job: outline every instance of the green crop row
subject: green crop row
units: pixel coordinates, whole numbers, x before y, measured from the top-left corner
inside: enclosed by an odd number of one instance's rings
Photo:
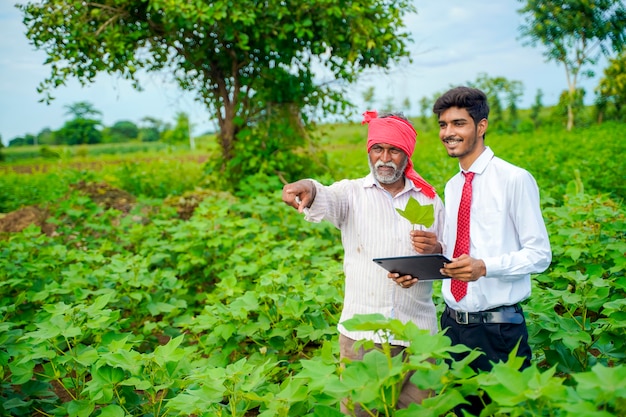
[[[252,409],[263,415],[335,415],[338,402],[347,393],[366,405],[381,410],[393,403],[393,383],[410,371],[417,371],[415,378],[440,394],[418,408],[426,415],[443,415],[467,394],[486,392],[495,400],[491,411],[513,415],[532,415],[540,409],[546,415],[564,415],[593,406],[607,415],[626,412],[625,355],[624,209],[607,199],[578,194],[568,198],[568,206],[546,212],[556,259],[548,272],[535,277],[535,292],[526,308],[536,360],[532,369],[517,374],[515,358],[488,374],[472,375],[462,363],[447,365],[445,360],[453,349],[442,334],[432,338],[411,327],[369,316],[354,324],[406,336],[414,341],[411,355],[405,362],[389,359],[384,351],[343,369],[337,358],[335,328],[342,297],[341,249],[336,231],[323,224],[302,226],[302,220],[277,201],[280,195],[256,196],[246,200],[208,194],[188,221],[180,219],[173,210],[140,202],[127,214],[114,209],[105,210],[76,190],[56,207],[49,207],[54,231],[47,236],[32,226],[0,242],[1,297],[0,350],[3,413],[11,415],[158,415],[244,415]],[[429,356],[438,359],[434,365],[424,360]],[[615,382],[607,392],[606,377]],[[404,415],[390,410],[386,415]]]
[[[541,136],[511,137],[509,147],[502,144],[503,138],[489,137],[497,153],[533,171],[543,189],[544,211],[554,254],[553,263],[545,273],[534,276],[533,294],[525,306],[534,358],[532,366],[521,372],[515,356],[486,373],[473,374],[464,362],[449,362],[450,354],[463,348],[451,346],[443,333],[432,336],[408,325],[374,316],[358,317],[347,325],[413,341],[407,358],[390,358],[388,346],[368,354],[363,362],[339,363],[336,327],[343,296],[342,251],[339,232],[327,224],[309,224],[280,201],[280,182],[274,178],[264,178],[258,189],[275,190],[236,197],[207,189],[201,163],[155,160],[106,166],[96,171],[53,170],[31,174],[2,175],[1,203],[12,209],[35,203],[47,213],[42,223],[0,236],[0,415],[25,416],[339,416],[338,402],[347,395],[362,406],[388,416],[446,416],[467,395],[488,395],[493,400],[485,415],[536,416],[626,416],[626,239],[625,212],[620,198],[623,170],[614,153],[611,160],[599,143],[621,133],[591,130],[573,135],[547,131]],[[457,166],[443,155],[436,139],[424,139],[414,158],[422,175],[435,178],[439,189]],[[397,385],[411,371],[416,384],[433,389],[435,396],[406,410],[393,410]],[[347,143],[330,151],[350,154],[355,162],[351,171],[350,158],[331,158],[331,176],[364,169],[365,150]],[[440,313],[444,304],[437,289],[435,299]],[[621,146],[616,139],[607,146],[617,153]],[[561,171],[543,163],[557,160]],[[587,162],[574,163],[582,152]]]

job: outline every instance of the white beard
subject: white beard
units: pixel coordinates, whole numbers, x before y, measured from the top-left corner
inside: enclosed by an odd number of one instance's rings
[[[384,163],[381,160],[377,161],[375,165],[372,163],[370,158],[368,158],[368,162],[372,173],[375,178],[379,183],[384,184],[390,184],[394,183],[400,179],[403,175],[405,170],[408,163],[408,157],[406,157],[400,169],[396,164],[392,162]],[[394,169],[393,173],[389,175],[383,175],[378,172],[377,168],[382,166],[386,166]]]

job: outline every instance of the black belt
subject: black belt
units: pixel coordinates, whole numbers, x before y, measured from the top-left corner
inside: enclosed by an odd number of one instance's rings
[[[453,310],[446,305],[445,313],[451,317],[459,324],[499,323],[521,324],[524,320],[523,312],[521,306],[518,304],[508,306],[501,306],[489,310],[478,312],[466,312]]]

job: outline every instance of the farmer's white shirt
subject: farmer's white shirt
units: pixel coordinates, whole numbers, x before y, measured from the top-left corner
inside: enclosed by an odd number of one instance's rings
[[[438,331],[436,311],[432,298],[432,282],[419,282],[411,288],[404,289],[387,277],[387,271],[372,261],[372,258],[416,255],[410,239],[411,223],[397,212],[397,208],[404,210],[410,197],[414,197],[421,205],[434,204],[435,222],[427,230],[436,233],[440,242],[444,224],[444,208],[440,198],[431,199],[422,194],[411,181],[405,180],[405,188],[394,197],[380,186],[371,173],[364,178],[353,180],[343,180],[326,187],[315,180],[316,193],[315,200],[309,209],[305,209],[305,220],[312,222],[329,221],[341,230],[344,258],[345,290],[343,308],[338,328],[340,333],[354,340],[368,339],[380,343],[386,341],[371,331],[348,332],[340,323],[358,314],[381,314],[388,318],[398,319],[404,323],[412,320],[419,328],[428,330],[433,334]],[[407,346],[408,342],[392,339],[391,344]]]

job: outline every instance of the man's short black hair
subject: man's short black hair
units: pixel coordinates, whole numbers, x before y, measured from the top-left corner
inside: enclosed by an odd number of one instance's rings
[[[489,111],[489,107],[485,93],[478,89],[462,86],[451,89],[438,98],[433,106],[433,111],[438,117],[446,110],[452,107],[456,107],[466,109],[476,125],[483,119],[488,119]]]

